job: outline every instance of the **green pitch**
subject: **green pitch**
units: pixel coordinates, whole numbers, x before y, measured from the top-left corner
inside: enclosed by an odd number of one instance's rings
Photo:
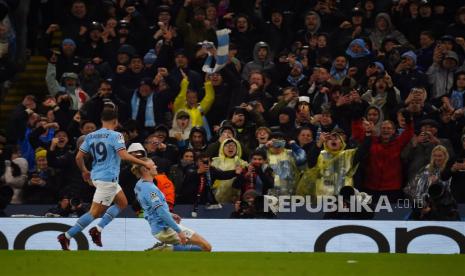
[[[243,275],[316,275],[320,274],[329,275],[434,275],[464,275],[465,267],[465,255],[428,255],[406,254],[365,254],[343,253],[213,253],[189,252],[123,252],[101,251],[74,251],[70,252],[52,251],[0,251],[0,274],[5,276],[22,275],[145,275]]]

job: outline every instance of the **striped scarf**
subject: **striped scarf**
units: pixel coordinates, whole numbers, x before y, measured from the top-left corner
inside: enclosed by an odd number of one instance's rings
[[[147,127],[153,127],[156,125],[154,115],[153,93],[151,93],[147,98],[147,100],[145,108],[145,119],[144,126]],[[140,107],[139,105],[140,103],[140,98],[138,95],[138,91],[136,90],[133,94],[133,96],[131,100],[131,118],[134,120],[138,119],[137,118],[138,111]]]
[[[215,66],[212,68],[211,66],[213,58],[209,52],[208,56],[202,68],[202,71],[211,74],[220,71],[226,64],[228,60],[229,46],[229,36],[230,30],[228,29],[217,30],[216,32],[218,44],[218,47],[215,58],[216,62]],[[204,45],[209,42],[204,41],[203,43]]]

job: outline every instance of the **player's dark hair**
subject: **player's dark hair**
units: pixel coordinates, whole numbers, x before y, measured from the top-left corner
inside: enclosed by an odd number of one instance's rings
[[[87,120],[82,120],[79,124],[81,129],[82,128],[85,126],[85,125],[90,123],[96,125],[93,121]]]
[[[196,157],[196,161],[203,159],[207,159],[208,157],[209,161],[211,157],[207,154],[203,152],[199,153]]]
[[[101,80],[99,84],[99,86],[104,85],[102,84],[109,85],[111,88],[112,86],[112,82],[108,79],[103,79],[105,80]]]
[[[251,157],[255,156],[259,156],[263,158],[265,160],[267,160],[267,152],[264,150],[263,150],[257,149],[259,150],[255,150],[251,155]]]
[[[115,120],[119,117],[118,116],[117,110],[116,110],[112,108],[104,108],[101,114],[101,121],[107,122],[110,121]]]

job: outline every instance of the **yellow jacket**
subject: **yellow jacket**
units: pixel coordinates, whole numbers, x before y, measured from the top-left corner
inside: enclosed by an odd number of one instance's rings
[[[227,139],[221,143],[218,157],[213,158],[212,162],[212,166],[218,169],[225,171],[234,170],[238,164],[244,168],[249,164],[240,158],[242,154],[242,148],[240,142],[234,139]],[[215,199],[220,203],[230,203],[239,200],[240,191],[232,187],[232,184],[235,178],[227,180],[215,180],[215,181],[212,187],[216,189],[215,194]],[[230,140],[232,140],[235,142],[237,150],[235,156],[231,158],[227,157],[224,152],[225,143]]]
[[[338,195],[340,190],[344,186],[353,186],[353,177],[358,167],[358,164],[353,164],[353,160],[357,149],[351,149],[345,150],[346,145],[341,138],[342,146],[338,151],[330,151],[325,144],[324,149],[320,154],[317,160],[315,167],[306,169],[302,177],[299,181],[297,189],[297,195],[304,195],[321,196],[328,195]]]
[[[188,88],[189,82],[185,77],[181,82],[181,87],[180,92],[176,98],[174,102],[174,113],[178,112],[180,109],[184,109],[189,113],[192,124],[193,127],[198,126],[203,126],[204,124],[202,118],[202,114],[204,115],[208,112],[212,105],[215,99],[215,95],[212,83],[209,81],[204,82],[205,88],[205,95],[201,102],[195,108],[191,108],[187,105],[186,96]]]

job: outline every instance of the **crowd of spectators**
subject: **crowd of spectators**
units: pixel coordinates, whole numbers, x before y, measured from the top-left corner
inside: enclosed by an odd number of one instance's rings
[[[15,204],[56,203],[65,199],[78,198],[83,202],[91,201],[93,188],[83,182],[73,158],[84,136],[100,127],[100,113],[105,106],[117,106],[121,131],[134,154],[143,153],[154,160],[162,177],[158,182],[170,193],[170,207],[177,204],[207,205],[209,209],[260,195],[337,195],[343,186],[351,186],[376,198],[385,194],[392,202],[404,197],[427,201],[426,207],[413,213],[415,217],[425,219],[456,218],[457,203],[465,203],[465,1],[371,0],[356,1],[312,0],[307,1],[243,0],[138,0],[73,1],[41,1],[42,31],[37,33],[35,48],[48,59],[46,76],[47,98],[37,98],[32,91],[15,110],[2,141],[0,169],[2,198]],[[217,43],[215,30],[230,28],[227,64],[219,71],[206,74],[202,69],[207,58],[216,55],[216,49],[205,41]],[[133,188],[136,181],[127,164],[122,164],[120,182],[130,202],[134,199]],[[61,32],[61,44],[55,48],[50,42]],[[0,28],[0,44],[10,36]],[[50,11],[62,7],[60,14]],[[242,207],[236,202],[236,212]]]
[[[17,7],[16,1],[5,1],[1,0],[0,3],[0,103],[5,95],[6,88],[10,85],[10,81],[13,77],[16,71],[15,61],[16,55],[17,45],[16,32],[13,23],[12,13],[9,11]]]

